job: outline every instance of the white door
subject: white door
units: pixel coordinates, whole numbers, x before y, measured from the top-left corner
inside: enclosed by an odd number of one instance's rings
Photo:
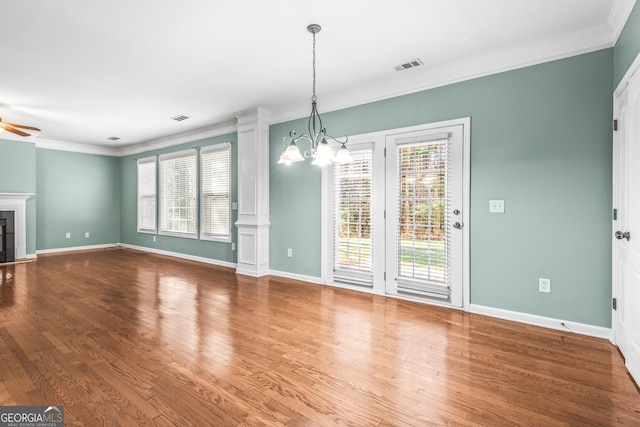
[[[386,241],[387,278],[386,293],[460,307],[463,305],[463,271],[462,264],[464,223],[463,218],[463,125],[454,126],[388,135],[386,139],[386,210],[387,214]]]
[[[616,300],[616,309],[613,314],[614,339],[624,356],[627,368],[636,381],[640,383],[640,72],[636,72],[630,78],[626,87],[616,92],[615,106],[618,128],[615,139],[614,152],[614,210],[613,233],[613,295]]]

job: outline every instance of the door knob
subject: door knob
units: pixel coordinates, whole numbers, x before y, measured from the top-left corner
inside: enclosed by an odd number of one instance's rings
[[[462,229],[462,224],[459,222],[455,222],[453,225],[454,228],[458,229]]]
[[[630,240],[630,232],[627,231],[627,232],[616,231],[615,234],[616,239],[620,240],[625,239],[628,241]]]

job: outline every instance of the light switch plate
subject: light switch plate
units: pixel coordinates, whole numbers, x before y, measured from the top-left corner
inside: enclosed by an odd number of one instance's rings
[[[490,200],[489,207],[489,212],[492,213],[504,213],[504,200]]]

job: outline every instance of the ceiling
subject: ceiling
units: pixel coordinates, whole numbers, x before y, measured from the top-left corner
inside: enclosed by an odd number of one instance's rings
[[[304,116],[310,111],[312,38],[305,28],[311,23],[321,24],[322,30],[317,36],[317,90],[319,111],[324,112],[476,77],[613,46],[636,0],[382,0],[374,2],[367,0],[246,0],[230,1],[196,0],[171,1],[161,0],[32,0],[28,1],[0,0],[0,52],[0,117],[9,122],[39,127],[43,131],[33,139],[40,146],[84,146],[116,153],[137,144],[144,146],[181,135],[233,125],[236,113],[260,106],[268,110],[272,124]],[[425,65],[398,72],[394,67],[418,57]],[[0,138],[22,139],[18,136],[3,131]],[[190,119],[178,122],[170,118],[183,114]]]

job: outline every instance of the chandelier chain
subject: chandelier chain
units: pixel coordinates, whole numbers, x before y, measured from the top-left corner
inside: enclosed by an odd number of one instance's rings
[[[311,99],[313,103],[317,100],[316,93],[316,32],[312,32],[313,38],[313,85],[312,92],[313,94]]]

